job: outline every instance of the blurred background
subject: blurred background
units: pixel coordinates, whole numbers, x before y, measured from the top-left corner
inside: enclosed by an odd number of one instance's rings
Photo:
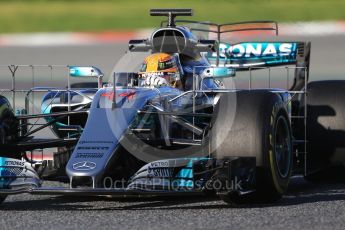
[[[159,0],[20,0],[0,0],[0,33],[44,32],[63,31],[99,31],[128,30],[142,28],[150,28],[156,25],[160,22],[160,18],[149,17],[148,12],[150,8],[193,8],[195,12],[194,20],[222,22],[252,20],[275,20],[281,22],[312,21],[335,20],[343,20],[345,17],[345,1],[341,0],[224,0],[177,0],[173,1]]]

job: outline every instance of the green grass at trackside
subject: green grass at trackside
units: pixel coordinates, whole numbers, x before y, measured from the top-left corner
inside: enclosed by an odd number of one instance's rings
[[[150,17],[148,12],[150,8],[194,8],[194,15],[193,19],[200,20],[218,22],[230,22],[248,20],[276,20],[280,22],[306,21],[317,20],[345,20],[345,0],[136,0],[88,0],[84,1],[80,0],[67,0],[63,1],[53,0],[30,0],[20,1],[0,0],[0,33],[25,32],[54,31],[89,31],[120,30],[156,27],[162,18]]]

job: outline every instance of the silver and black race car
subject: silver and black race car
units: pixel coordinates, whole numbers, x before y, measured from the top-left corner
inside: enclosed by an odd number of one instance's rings
[[[28,114],[28,107],[23,113],[15,115],[9,101],[1,96],[0,119],[0,196],[2,201],[9,195],[21,193],[95,196],[104,195],[118,196],[139,195],[171,195],[218,194],[225,202],[262,201],[274,201],[279,199],[287,189],[291,176],[301,174],[311,180],[320,179],[320,173],[341,164],[343,132],[345,121],[342,116],[345,107],[342,102],[344,81],[309,82],[310,42],[278,41],[269,37],[257,39],[258,35],[269,32],[278,35],[277,22],[265,21],[220,24],[182,20],[175,20],[176,16],[192,16],[192,11],[188,9],[152,9],[150,15],[169,17],[148,39],[129,41],[129,50],[115,67],[107,85],[102,82],[104,75],[97,67],[68,66],[70,77],[95,77],[99,79],[95,89],[84,84],[73,87],[69,84],[67,89],[42,88],[30,89],[29,93],[45,90],[39,114]],[[58,148],[51,160],[33,160],[27,155],[35,149]],[[51,139],[32,139],[34,133],[49,126],[57,138]],[[66,181],[66,187],[46,187],[42,185],[43,180]],[[37,128],[29,128],[31,119],[43,118],[46,122]],[[145,57],[164,54],[157,64]],[[239,34],[237,42],[231,41],[235,34]],[[150,65],[155,65],[155,71],[148,71]],[[252,41],[245,41],[252,32]],[[13,74],[17,66],[11,66]]]

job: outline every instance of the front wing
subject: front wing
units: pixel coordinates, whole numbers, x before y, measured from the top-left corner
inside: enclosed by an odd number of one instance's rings
[[[41,187],[42,183],[31,167],[27,162],[23,164],[20,160],[9,159],[3,160],[0,169],[0,195],[11,195],[25,193],[43,195],[108,196],[120,197],[133,196],[168,196],[205,194],[208,191],[214,191],[217,193],[226,193],[235,192],[239,194],[243,194],[254,191],[255,187],[255,169],[256,163],[254,157],[233,157],[228,159],[218,160],[209,158],[177,159],[162,160],[149,163],[143,167],[122,187],[118,187],[113,183],[108,183],[101,187],[89,186],[91,187],[79,187],[73,188],[71,184],[70,187]]]

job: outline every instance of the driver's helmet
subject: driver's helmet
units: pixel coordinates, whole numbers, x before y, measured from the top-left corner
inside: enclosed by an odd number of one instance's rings
[[[172,55],[164,53],[155,53],[145,58],[145,59],[140,69],[139,75],[144,81],[146,86],[171,86],[175,87],[180,83],[180,78],[179,69],[176,62],[176,58]]]

